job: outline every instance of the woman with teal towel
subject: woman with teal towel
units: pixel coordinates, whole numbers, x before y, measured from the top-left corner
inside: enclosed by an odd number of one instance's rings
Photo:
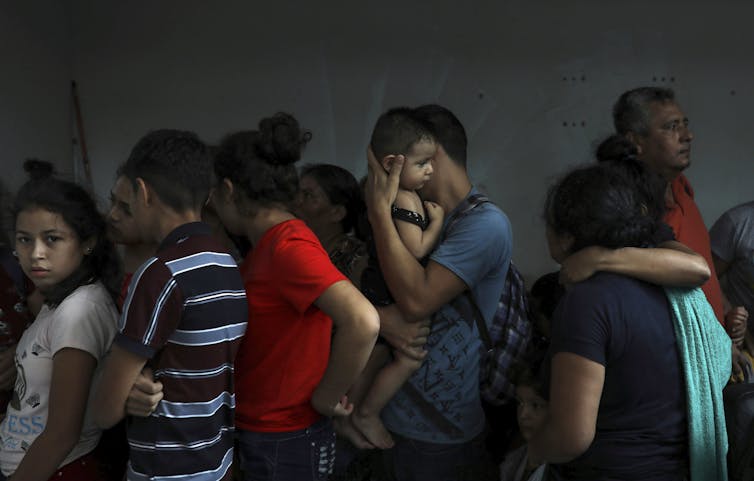
[[[701,399],[689,388],[696,377],[707,374],[711,390],[723,389],[725,371],[730,369],[730,344],[710,309],[700,309],[693,321],[709,332],[710,349],[700,354],[708,357],[704,373],[688,370],[688,337],[678,330],[678,325],[686,322],[670,304],[668,294],[662,287],[622,275],[600,272],[585,281],[573,285],[564,296],[553,318],[549,389],[550,405],[546,422],[529,443],[529,457],[551,463],[554,480],[616,480],[675,481],[702,479],[697,471],[700,456],[713,466],[703,474],[705,480],[724,480],[724,459],[717,463],[713,461],[725,443],[719,436],[715,416],[701,417],[693,408]],[[651,247],[672,237],[654,210],[646,207],[652,202],[636,184],[636,175],[619,166],[602,164],[575,170],[564,177],[549,192],[545,208],[549,250],[558,263],[586,246],[598,246],[614,249]],[[685,297],[684,291],[677,291],[672,295]],[[714,400],[708,404],[713,411],[717,409]],[[693,428],[701,423],[705,429]]]

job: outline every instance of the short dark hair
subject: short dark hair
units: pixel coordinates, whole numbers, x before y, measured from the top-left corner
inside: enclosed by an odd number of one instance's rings
[[[673,89],[658,87],[640,87],[623,93],[616,102],[613,107],[613,120],[616,133],[624,135],[630,132],[634,132],[640,135],[646,135],[649,130],[649,106],[653,103],[658,103],[671,102],[675,100],[675,95]]]
[[[558,235],[569,234],[574,238],[571,250],[576,251],[588,246],[595,245],[614,249],[622,247],[639,247],[651,244],[660,224],[660,220],[656,213],[651,211],[644,202],[644,196],[633,177],[623,168],[616,164],[604,163],[576,169],[570,172],[549,189],[545,205],[545,219],[549,227]]]
[[[389,110],[379,117],[374,127],[370,143],[373,152],[379,160],[389,155],[407,155],[415,144],[423,140],[434,140],[434,136],[430,125],[416,115],[413,109],[406,107],[396,107]]]
[[[212,183],[212,171],[208,148],[194,132],[168,129],[154,130],[142,137],[133,149],[128,159],[118,170],[117,175],[127,177],[136,188],[136,179],[140,178],[152,187],[163,203],[177,212],[184,212],[188,210],[199,211],[206,202]]]
[[[311,133],[301,129],[298,122],[292,115],[285,113],[278,113],[259,122],[259,130],[240,131],[226,136],[221,143],[214,159],[214,170],[219,182],[226,178],[238,186],[247,199],[263,205],[274,203],[288,204],[294,199],[298,189],[298,175],[294,163],[300,160],[302,149],[311,138]]]
[[[555,271],[540,276],[532,285],[530,290],[530,307],[532,310],[536,307],[538,313],[544,316],[547,321],[551,321],[556,308],[565,293],[565,289],[559,280],[559,271]],[[531,302],[532,300],[536,300],[536,302]]]
[[[548,360],[549,340],[543,340],[537,344],[533,342],[528,345],[522,357],[510,367],[510,378],[515,387],[528,387],[535,391],[536,394],[546,400],[549,400],[549,386],[546,385],[546,370],[545,365]]]
[[[415,109],[416,115],[431,125],[436,140],[443,148],[450,158],[460,165],[465,168],[467,163],[467,138],[465,130],[463,126],[459,120],[451,111],[444,107],[436,104],[426,104]]]
[[[359,217],[365,209],[361,188],[353,175],[347,170],[339,166],[328,164],[310,164],[303,167],[300,174],[301,178],[308,176],[312,177],[323,191],[332,205],[341,205],[346,209],[346,214],[341,223],[344,232],[348,233],[355,228]]]
[[[114,300],[120,291],[121,265],[116,249],[107,234],[107,224],[91,195],[78,184],[53,177],[53,169],[51,163],[29,158],[24,164],[24,168],[31,178],[20,189],[16,196],[12,212],[14,225],[20,213],[28,209],[40,208],[60,215],[68,226],[73,230],[81,243],[91,239],[96,240],[91,253],[85,256],[81,264],[71,275],[49,290],[44,291],[45,302],[53,306],[58,304],[78,287],[100,279]]]
[[[532,365],[524,361],[519,361],[510,366],[510,377],[512,382],[515,387],[526,387],[530,388],[539,396],[548,401],[549,390],[545,387],[540,365]]]

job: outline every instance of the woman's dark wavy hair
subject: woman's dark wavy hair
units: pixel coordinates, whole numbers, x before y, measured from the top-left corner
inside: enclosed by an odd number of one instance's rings
[[[619,168],[623,168],[633,180],[640,192],[644,197],[643,201],[652,215],[662,218],[666,212],[665,193],[667,182],[660,175],[647,168],[638,158],[638,151],[635,144],[622,135],[615,134],[608,137],[600,143],[596,150],[596,157],[598,162],[616,164]]]
[[[545,204],[544,217],[549,227],[558,235],[569,234],[574,240],[571,250],[576,251],[588,246],[594,245],[612,248],[645,246],[651,244],[661,222],[659,216],[646,205],[646,197],[629,171],[618,164],[610,163],[603,163],[573,170],[549,189]]]
[[[16,196],[12,213],[14,225],[20,213],[26,210],[40,208],[60,215],[66,223],[77,235],[79,243],[91,238],[97,239],[91,253],[85,256],[79,268],[68,277],[52,288],[43,292],[47,304],[54,306],[61,302],[78,287],[100,280],[115,300],[120,289],[121,275],[121,265],[114,245],[108,238],[106,231],[107,226],[104,217],[98,210],[95,202],[89,193],[80,185],[53,177],[53,168],[49,162],[30,159],[24,162],[24,168],[31,178],[20,189]]]
[[[247,199],[264,206],[279,203],[287,205],[293,200],[298,190],[298,174],[293,164],[300,159],[303,147],[311,138],[311,133],[301,129],[296,119],[288,113],[278,113],[273,116],[261,120],[257,131],[242,131],[231,134],[223,139],[215,156],[214,168],[217,179],[221,181],[226,178],[238,186]]]
[[[323,191],[331,204],[344,206],[346,214],[341,223],[344,232],[349,233],[355,228],[361,213],[365,211],[365,206],[360,185],[354,177],[348,170],[338,166],[329,164],[310,164],[303,167],[300,173],[301,178],[307,176],[312,177]]]

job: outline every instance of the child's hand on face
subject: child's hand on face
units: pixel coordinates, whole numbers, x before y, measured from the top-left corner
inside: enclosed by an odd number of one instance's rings
[[[427,214],[429,218],[430,222],[442,221],[444,217],[444,209],[438,204],[434,202],[430,201],[425,201],[424,204]]]

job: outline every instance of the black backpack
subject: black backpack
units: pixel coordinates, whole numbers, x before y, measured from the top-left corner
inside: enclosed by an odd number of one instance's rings
[[[523,277],[511,260],[497,307],[488,326],[472,293],[466,290],[463,296],[472,312],[461,303],[457,303],[457,307],[464,317],[474,318],[485,350],[480,371],[480,389],[483,400],[494,406],[500,406],[515,400],[515,387],[511,378],[510,368],[515,364],[522,361],[533,338],[533,325],[528,316],[529,308]],[[471,212],[475,207],[491,201],[485,196],[478,193],[464,200],[453,216],[449,218],[446,232],[449,232],[456,222]]]

